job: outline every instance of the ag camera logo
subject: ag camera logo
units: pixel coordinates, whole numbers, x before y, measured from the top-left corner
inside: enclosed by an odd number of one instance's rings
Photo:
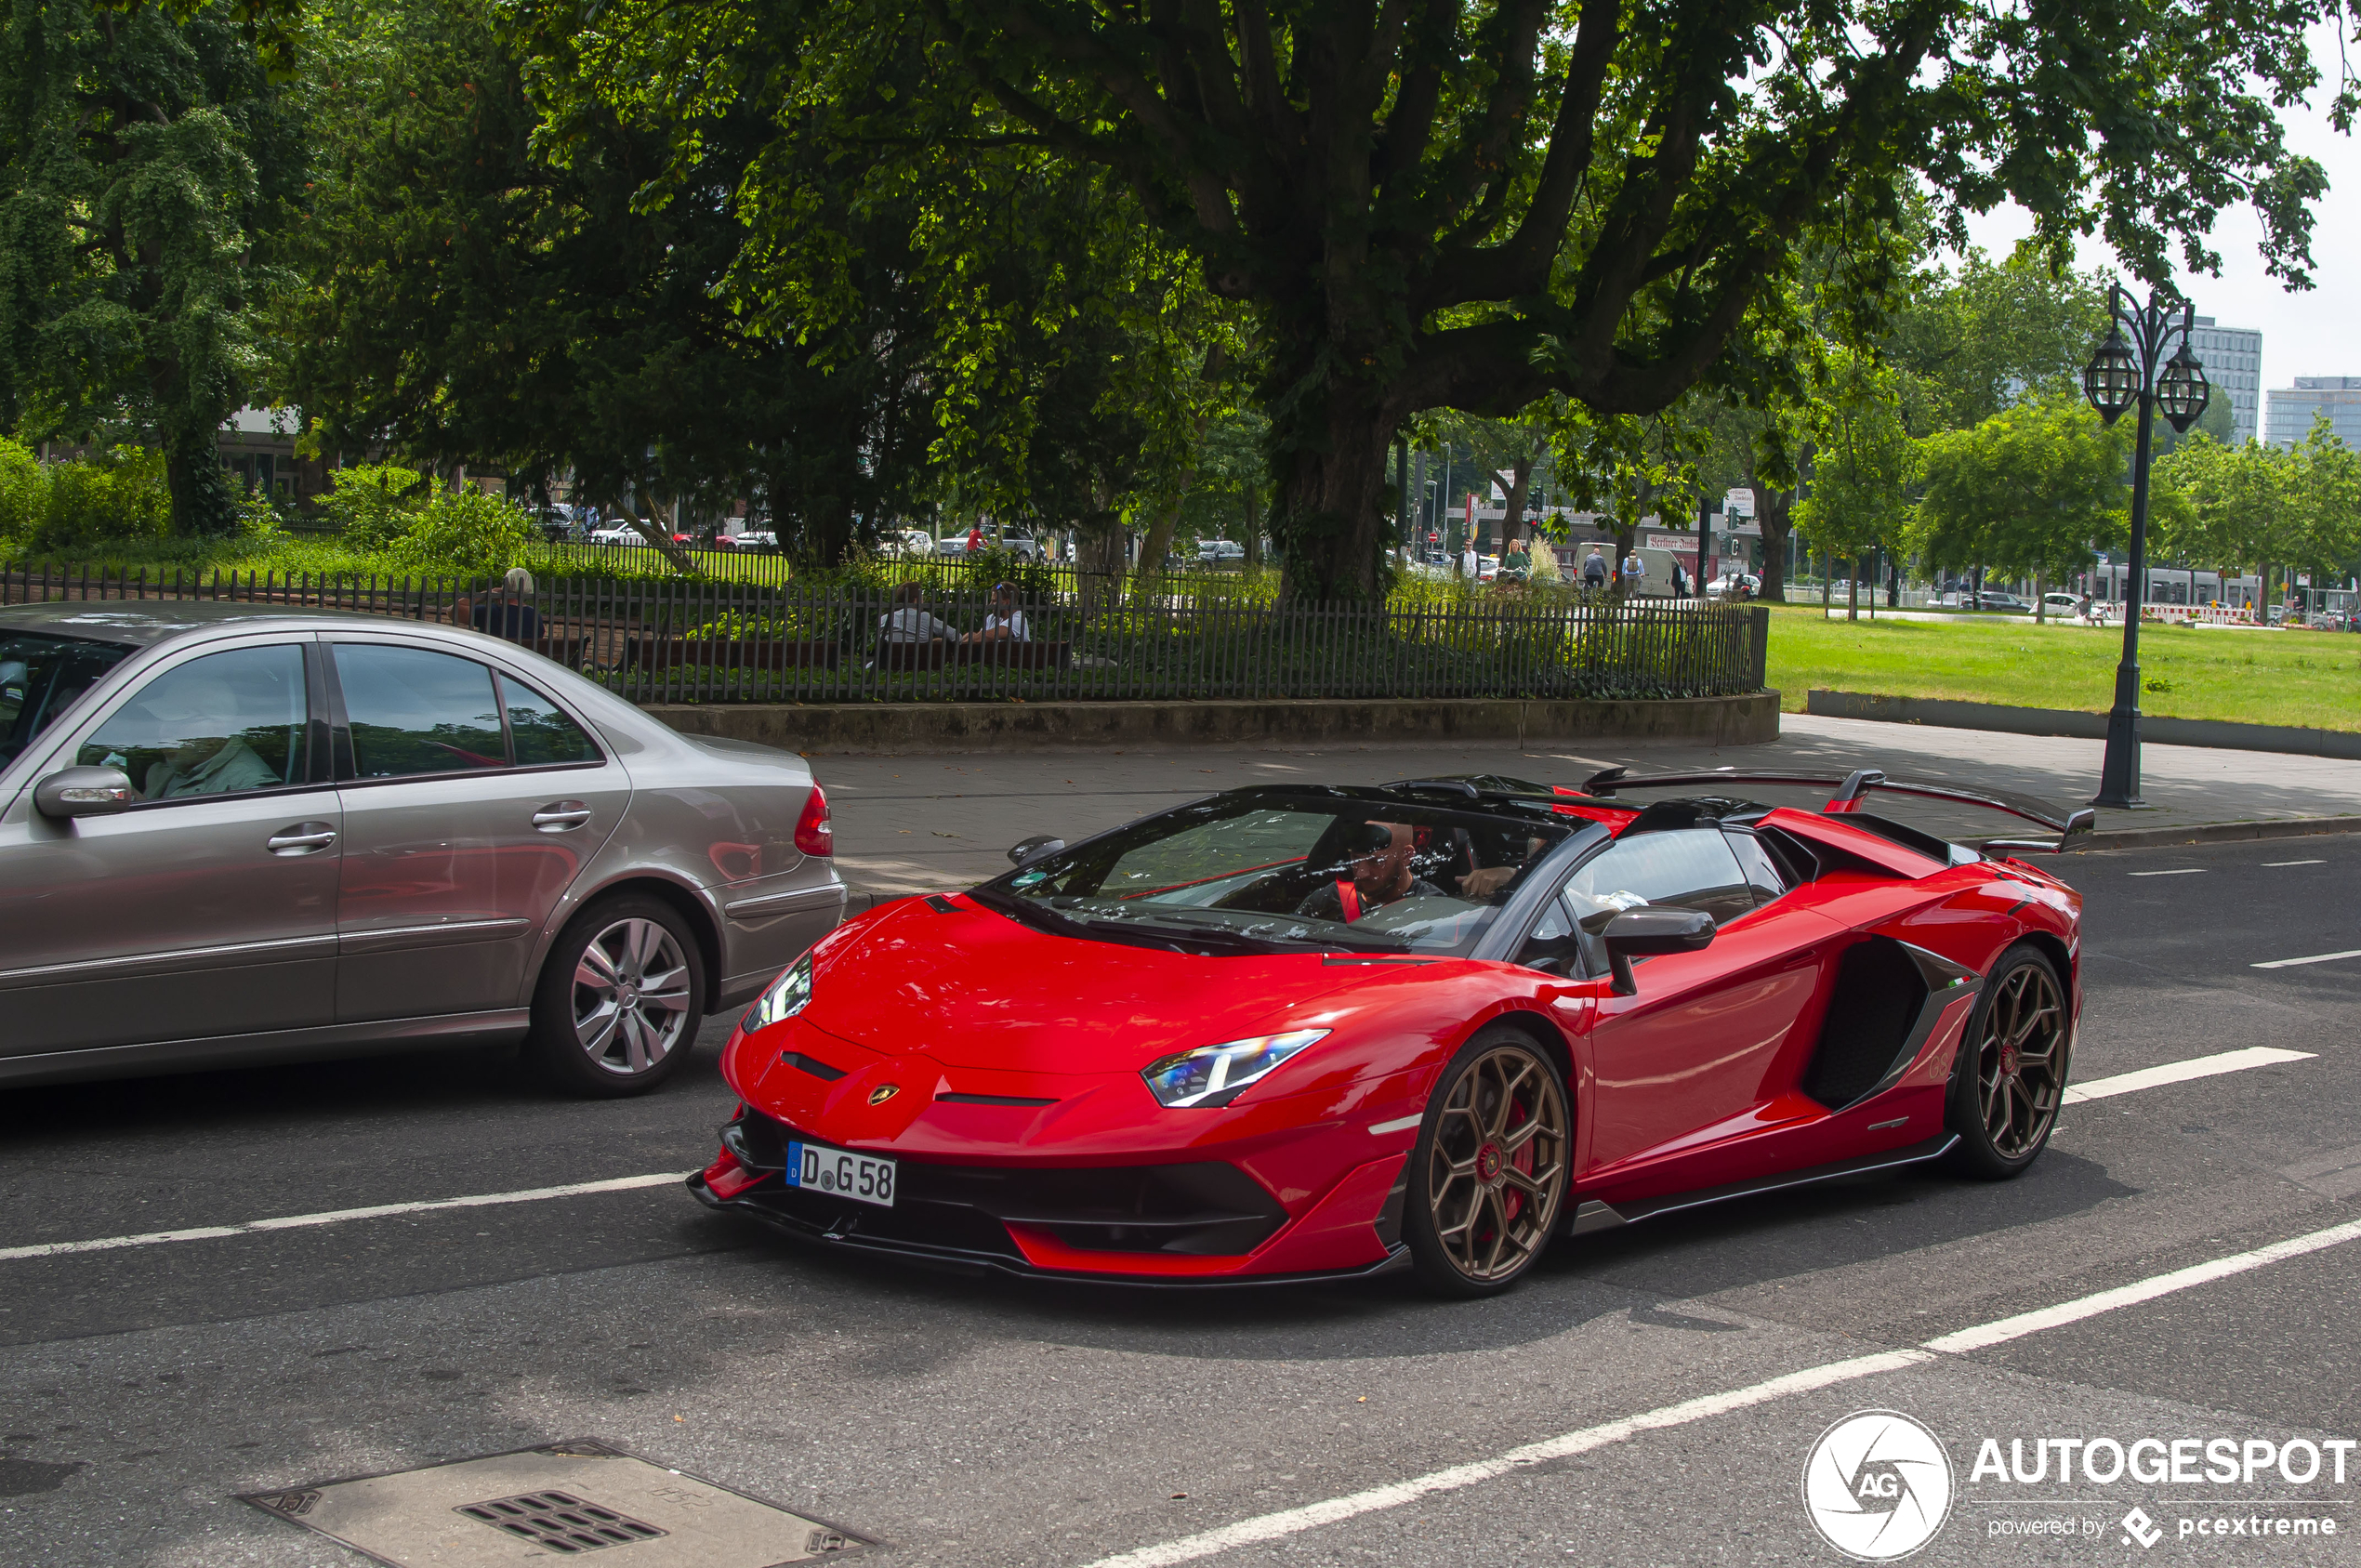
[[[1900,1412],[1872,1409],[1854,1413],[1830,1426],[1813,1445],[1803,1471],[1802,1493],[1807,1511],[1824,1540],[1849,1558],[1872,1562],[1898,1560],[1918,1550],[1935,1535],[1947,1518],[1953,1498],[1954,1476],[1946,1450],[1928,1428]]]

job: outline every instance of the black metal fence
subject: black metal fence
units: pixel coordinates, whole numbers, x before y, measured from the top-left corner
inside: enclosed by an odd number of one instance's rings
[[[1426,604],[1278,604],[1185,590],[1137,591],[1105,579],[1022,601],[1021,636],[989,636],[989,590],[969,581],[909,596],[907,586],[573,578],[542,580],[517,639],[637,702],[815,702],[1297,698],[1668,698],[1735,694],[1763,688],[1768,613],[1759,607],[1505,598]],[[109,571],[34,565],[0,567],[0,601],[208,600],[280,604],[454,624],[508,625],[497,581],[218,571]]]

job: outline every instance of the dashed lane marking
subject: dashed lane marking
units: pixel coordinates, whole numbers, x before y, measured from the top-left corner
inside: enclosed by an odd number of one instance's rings
[[[2302,956],[2255,963],[2249,967],[2265,969],[2305,966],[2361,957],[2361,948],[2320,955]]]
[[[2137,871],[2127,873],[2130,876],[2143,877],[2201,874],[2209,868],[2193,867],[2158,870]]]
[[[1168,1568],[1242,1547],[1277,1540],[1319,1527],[1471,1486],[1536,1465],[1618,1443],[1644,1433],[1682,1426],[1788,1397],[1988,1348],[2360,1239],[2361,1221],[2353,1221],[2239,1254],[2224,1257],[2046,1308],[1958,1331],[1910,1348],[1829,1363],[1725,1392],[1707,1395],[1515,1448],[1495,1456],[1099,1559],[1088,1568]]]
[[[2290,1061],[2312,1059],[2317,1054],[2267,1047],[2252,1047],[2136,1071],[2068,1087],[2062,1099],[2064,1104],[2109,1098],[2143,1089]]]
[[[316,1227],[432,1211],[493,1206],[681,1183],[689,1172],[665,1172],[497,1193],[393,1204],[260,1219],[222,1226],[210,1226],[86,1240],[39,1244],[0,1248],[0,1261],[119,1249],[175,1242],[224,1238],[260,1232]]]
[[[2275,863],[2262,863],[2263,868],[2280,868],[2299,866],[2325,864],[2328,863],[2324,859],[2306,859]]]

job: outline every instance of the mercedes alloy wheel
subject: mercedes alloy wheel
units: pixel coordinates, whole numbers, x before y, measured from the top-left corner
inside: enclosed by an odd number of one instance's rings
[[[685,1058],[703,1011],[705,982],[698,949],[677,912],[653,898],[628,897],[597,903],[571,924],[548,955],[534,1007],[534,1047],[544,1067],[578,1092],[606,1096],[640,1093],[670,1076]]]

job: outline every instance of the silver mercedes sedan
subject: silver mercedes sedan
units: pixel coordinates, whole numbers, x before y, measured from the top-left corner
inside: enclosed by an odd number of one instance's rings
[[[680,735],[612,694],[518,645],[452,626],[263,605],[116,600],[0,608],[0,1084],[82,1078],[376,1051],[393,1046],[522,1040],[547,1072],[576,1092],[608,1097],[648,1091],[680,1069],[702,1017],[748,1001],[841,917],[846,893],[834,867],[827,803],[801,758],[762,745]]]

